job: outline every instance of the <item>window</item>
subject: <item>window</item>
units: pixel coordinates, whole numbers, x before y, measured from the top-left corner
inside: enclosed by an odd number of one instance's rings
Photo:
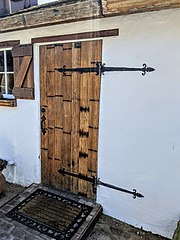
[[[0,48],[0,90],[1,98],[9,99],[13,99],[15,97],[12,95],[12,91],[14,86],[14,77],[13,64],[13,60],[12,53],[11,49],[5,49],[1,50]]]

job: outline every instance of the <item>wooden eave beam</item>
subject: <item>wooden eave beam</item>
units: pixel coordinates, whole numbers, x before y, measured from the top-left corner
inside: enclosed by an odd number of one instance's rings
[[[134,13],[139,13],[153,11],[165,10],[166,9],[180,8],[180,1],[178,0],[102,0],[102,4],[103,14],[105,16],[122,15],[126,15]]]
[[[58,4],[47,7],[41,8],[37,7],[37,10],[34,6],[31,11],[20,11],[19,13],[1,18],[0,19],[0,33],[25,29],[35,28],[39,27],[68,22],[72,22],[89,19],[99,17],[101,14],[101,10],[100,5],[98,0],[81,0],[77,1],[61,2]]]
[[[19,30],[34,28],[51,25],[64,23],[71,22],[75,22],[95,18],[105,17],[109,17],[117,15],[126,15],[134,13],[139,13],[143,12],[164,10],[165,9],[180,8],[180,0],[82,0],[76,1],[71,0],[64,2],[60,2],[57,4],[44,7],[33,7],[32,9],[21,11],[19,13],[2,18],[0,18],[0,33]]]

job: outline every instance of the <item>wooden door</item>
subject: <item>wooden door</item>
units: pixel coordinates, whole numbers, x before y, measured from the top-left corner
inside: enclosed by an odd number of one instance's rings
[[[100,86],[100,76],[95,75],[95,73],[75,73],[68,72],[64,75],[58,71],[54,71],[55,68],[62,68],[65,64],[67,68],[88,67],[94,66],[91,62],[101,61],[102,43],[101,39],[93,41],[88,41],[72,43],[57,44],[40,47],[40,78],[41,100],[41,109],[44,108],[44,112],[41,115],[41,121],[45,118],[43,124],[47,130],[45,134],[41,133],[42,183],[59,189],[63,189],[93,198],[95,197],[91,183],[77,178],[59,174],[57,170],[63,168],[68,172],[86,175],[90,177],[97,175],[98,138],[99,114]]]

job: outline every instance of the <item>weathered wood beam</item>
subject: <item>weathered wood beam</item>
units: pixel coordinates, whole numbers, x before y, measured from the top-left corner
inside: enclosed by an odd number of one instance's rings
[[[103,14],[104,16],[121,15],[125,15],[135,13],[145,12],[152,11],[156,11],[166,9],[175,8],[179,8],[180,6],[180,0],[102,0],[102,4]]]
[[[0,19],[0,33],[3,32],[18,30],[37,27],[60,23],[77,21],[82,20],[93,18],[100,16],[101,9],[98,0],[78,0],[80,1],[75,1],[59,2],[58,4],[46,7],[35,7],[28,11],[20,11],[19,13],[5,17]]]
[[[0,33],[19,30],[24,29],[33,28],[68,22],[76,22],[81,20],[85,20],[93,18],[105,17],[117,15],[126,15],[134,13],[163,10],[163,9],[180,8],[180,0],[68,0],[64,1],[60,1],[54,4],[50,4],[44,7],[34,7],[26,10],[20,11],[17,13],[6,17],[0,18]]]

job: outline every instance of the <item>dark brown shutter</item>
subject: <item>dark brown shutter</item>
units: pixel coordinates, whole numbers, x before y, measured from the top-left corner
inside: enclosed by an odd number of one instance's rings
[[[21,99],[34,99],[34,83],[33,64],[33,50],[32,45],[19,45],[14,47],[13,46],[12,52],[14,68],[14,84],[13,93],[16,98]]]

